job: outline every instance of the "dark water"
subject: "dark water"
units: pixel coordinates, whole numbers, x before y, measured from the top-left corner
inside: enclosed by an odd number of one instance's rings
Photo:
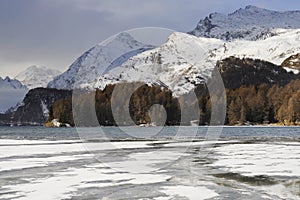
[[[126,127],[126,131],[121,130],[117,127],[108,127],[86,128],[56,128],[34,127],[0,127],[0,139],[40,139],[55,140],[78,139],[82,138],[87,139],[125,139],[123,140],[130,139],[172,139],[175,137],[183,139],[186,138],[190,139],[192,138],[201,139],[208,136],[209,127],[181,127],[180,131],[178,127]],[[240,138],[286,138],[298,140],[300,137],[300,127],[264,127],[266,126],[259,127],[255,126],[233,127],[224,126],[226,127],[212,127],[211,134],[216,133],[216,138],[225,138],[229,139]],[[148,134],[153,132],[158,134]]]

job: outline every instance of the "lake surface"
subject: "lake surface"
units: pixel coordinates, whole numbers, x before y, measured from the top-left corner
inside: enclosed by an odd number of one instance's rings
[[[76,129],[72,128],[14,127],[0,127],[0,199],[106,199],[142,199],[155,200],[178,199],[182,200],[217,199],[300,199],[300,127],[180,127],[126,127],[121,130],[115,127],[87,128]]]

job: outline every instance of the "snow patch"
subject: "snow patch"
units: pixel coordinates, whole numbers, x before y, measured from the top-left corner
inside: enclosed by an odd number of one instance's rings
[[[288,67],[284,67],[284,68],[288,73],[291,72],[295,74],[299,74],[299,70],[290,68]]]
[[[207,187],[199,186],[195,187],[189,186],[178,186],[174,187],[170,186],[171,187],[165,187],[161,188],[164,190],[162,192],[169,196],[167,198],[163,197],[156,198],[156,200],[159,200],[176,199],[180,197],[183,198],[187,198],[190,200],[201,200],[210,199],[219,196],[217,193],[212,190],[205,188]]]
[[[48,118],[49,116],[49,110],[45,102],[41,101],[41,105],[43,114],[44,117]]]

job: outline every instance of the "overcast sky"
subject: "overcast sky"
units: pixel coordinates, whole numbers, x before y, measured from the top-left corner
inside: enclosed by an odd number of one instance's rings
[[[65,71],[75,59],[88,49],[110,36],[122,31],[133,28],[154,26],[168,28],[184,32],[192,30],[196,25],[198,21],[212,12],[230,13],[239,8],[249,5],[254,5],[264,8],[283,11],[286,10],[296,10],[300,9],[300,0],[249,0],[245,1],[239,0],[213,0],[209,1],[205,0],[0,0],[0,76],[4,76],[8,75],[13,77],[19,72],[32,65],[40,65]]]

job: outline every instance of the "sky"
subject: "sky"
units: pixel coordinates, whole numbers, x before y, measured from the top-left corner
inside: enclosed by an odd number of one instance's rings
[[[242,8],[248,5],[252,5],[273,10],[285,11],[288,10],[300,10],[300,0],[244,0],[214,0],[210,1],[204,0],[0,0],[0,77],[8,76],[13,77],[23,70],[32,65],[45,66],[49,68],[57,69],[63,72],[83,53],[87,50],[109,37],[123,31],[134,28],[149,27],[160,27],[172,29],[177,31],[186,32],[192,30],[196,25],[198,21],[213,12],[230,13],[237,9]]]

